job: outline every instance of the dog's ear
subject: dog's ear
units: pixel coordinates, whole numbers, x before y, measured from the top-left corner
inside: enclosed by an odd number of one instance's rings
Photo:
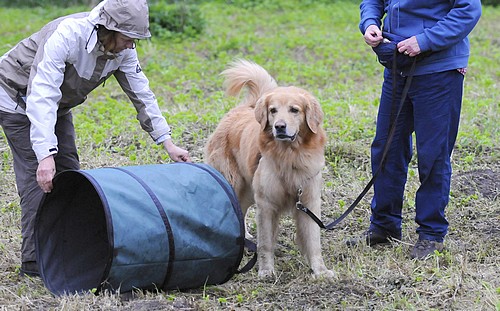
[[[315,134],[316,134],[323,121],[323,112],[320,105],[318,100],[315,97],[308,93],[303,94],[306,101],[306,107],[305,111],[306,117],[306,122],[310,130]]]
[[[268,124],[268,120],[267,103],[269,95],[269,94],[262,96],[257,100],[254,111],[256,120],[258,121],[261,126],[261,130],[264,131]]]

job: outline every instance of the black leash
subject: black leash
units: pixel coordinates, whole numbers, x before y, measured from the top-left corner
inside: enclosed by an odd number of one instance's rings
[[[245,264],[241,269],[236,270],[236,273],[240,274],[245,273],[249,271],[253,268],[257,261],[257,245],[253,242],[252,241],[245,238],[244,242],[244,246],[248,251],[253,253],[253,255],[250,261]]]
[[[296,204],[296,208],[307,214],[322,228],[328,230],[332,229],[350,214],[373,185],[376,178],[379,173],[383,168],[393,139],[396,127],[396,122],[402,110],[403,105],[408,93],[411,83],[416,64],[416,57],[411,66],[401,97],[400,103],[394,118],[392,118],[392,112],[391,115],[391,125],[387,140],[384,148],[380,165],[368,183],[363,190],[343,214],[331,223],[326,225],[312,212],[305,206],[304,206],[300,200],[302,189],[299,189],[298,194],[298,198]],[[395,92],[395,87],[397,71],[396,57],[394,55],[392,69],[393,80],[392,91],[393,106],[394,108]],[[393,53],[398,53],[397,49]]]

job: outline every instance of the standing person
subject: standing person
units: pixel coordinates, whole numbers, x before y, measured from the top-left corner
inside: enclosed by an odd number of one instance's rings
[[[75,142],[75,132],[70,109],[82,103],[93,89],[102,84],[109,76],[114,75],[123,90],[134,104],[141,127],[148,133],[156,143],[163,145],[173,161],[190,162],[189,152],[172,143],[170,128],[160,110],[155,96],[149,87],[149,82],[141,69],[135,48],[136,40],[149,38],[149,12],[146,0],[105,0],[96,6],[91,12],[79,13],[59,18],[49,23],[38,32],[23,40],[0,58],[0,122],[12,152],[17,185],[22,213],[21,225],[22,229],[21,274],[38,275],[38,268],[36,261],[34,236],[34,217],[44,192],[50,192],[53,186],[52,179],[57,172],[69,169],[79,169],[80,165]]]
[[[452,169],[450,159],[457,135],[458,130],[463,91],[463,83],[469,56],[469,46],[468,35],[476,25],[481,15],[481,0],[435,0],[431,1],[393,0],[363,0],[360,6],[361,19],[359,27],[367,44],[374,48],[384,40],[381,30],[406,38],[397,44],[398,52],[414,57],[426,53],[416,64],[408,94],[397,122],[394,137],[384,166],[374,182],[374,195],[371,205],[370,227],[363,238],[369,246],[387,242],[391,239],[401,239],[401,230],[403,197],[409,163],[412,156],[412,133],[415,132],[420,185],[415,198],[418,240],[411,251],[411,257],[421,259],[443,249],[443,242],[448,229],[448,222],[445,216],[445,208],[448,204]],[[385,69],[377,121],[376,132],[371,148],[372,173],[376,172],[381,161],[391,122],[393,86],[395,90],[394,103],[398,105],[410,68],[402,68],[394,82],[390,69]]]

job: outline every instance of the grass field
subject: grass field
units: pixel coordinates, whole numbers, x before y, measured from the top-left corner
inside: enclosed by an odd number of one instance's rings
[[[0,310],[362,310],[500,310],[500,147],[499,143],[500,55],[500,8],[485,7],[480,22],[471,35],[472,54],[466,78],[461,127],[453,160],[454,175],[447,215],[450,225],[445,252],[424,261],[410,260],[409,251],[416,239],[414,216],[414,197],[418,184],[417,162],[411,162],[404,208],[403,242],[388,246],[347,248],[345,239],[362,233],[369,225],[371,191],[355,210],[334,231],[322,232],[323,253],[327,266],[337,273],[333,281],[313,280],[293,241],[294,223],[288,218],[282,221],[276,265],[276,279],[260,280],[255,269],[248,273],[235,276],[225,284],[186,291],[135,293],[134,297],[112,294],[54,297],[39,278],[20,277],[20,208],[15,186],[11,155],[4,135],[0,130]],[[359,194],[369,179],[369,149],[375,128],[375,120],[383,70],[358,31],[359,6],[352,2],[304,1],[283,0],[245,7],[238,1],[228,4],[218,1],[203,3],[201,7],[206,24],[203,35],[195,39],[166,41],[156,38],[138,44],[142,66],[172,128],[175,142],[189,150],[194,161],[203,162],[203,146],[220,119],[237,101],[223,96],[221,71],[235,58],[245,58],[259,63],[275,77],[280,85],[295,85],[307,89],[319,99],[325,114],[324,125],[328,134],[324,178],[322,219],[327,221],[340,215]],[[74,109],[77,142],[83,169],[169,162],[168,155],[153,143],[137,124],[133,107],[113,79],[92,93],[86,103]],[[66,8],[1,9],[0,14],[0,55],[54,17],[88,8]]]

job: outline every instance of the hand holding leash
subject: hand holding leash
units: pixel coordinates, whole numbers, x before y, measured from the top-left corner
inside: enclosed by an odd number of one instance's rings
[[[369,46],[373,47],[377,46],[384,39],[382,36],[382,32],[377,25],[371,25],[367,27],[364,36],[365,41]]]

